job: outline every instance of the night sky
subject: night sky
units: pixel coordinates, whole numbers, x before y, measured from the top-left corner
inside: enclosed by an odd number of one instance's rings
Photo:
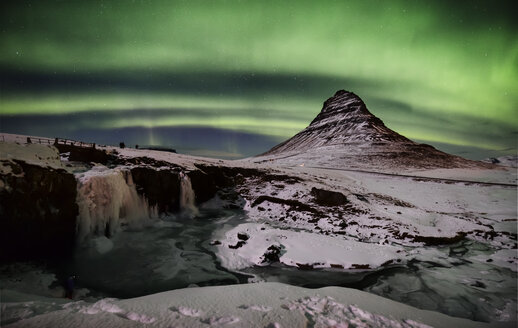
[[[306,127],[322,108],[322,102],[339,89],[351,90],[362,97],[370,110],[394,130],[414,140],[431,144],[443,150],[476,159],[516,153],[518,134],[518,8],[513,7],[514,1],[276,1],[13,1],[0,3],[0,131],[53,137],[57,136],[109,144],[164,145],[187,153],[234,158],[261,153]]]

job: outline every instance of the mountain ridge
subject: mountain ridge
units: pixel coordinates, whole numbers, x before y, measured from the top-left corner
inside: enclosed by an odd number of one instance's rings
[[[453,168],[494,168],[494,166],[445,153],[436,149],[430,145],[417,143],[388,128],[383,121],[371,113],[361,98],[353,92],[343,90],[339,90],[324,102],[322,109],[306,128],[291,138],[275,146],[265,153],[259,155],[255,158],[283,163],[300,165],[307,162],[314,165],[332,165],[329,167],[339,167],[344,166],[356,168],[362,168],[379,169],[384,167],[410,169]]]

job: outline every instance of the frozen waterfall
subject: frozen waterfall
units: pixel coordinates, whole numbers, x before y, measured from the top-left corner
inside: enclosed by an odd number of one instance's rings
[[[195,194],[192,188],[192,186],[189,176],[182,172],[180,174],[180,207],[182,215],[184,216],[193,218],[200,213],[195,205]]]
[[[138,228],[146,225],[152,217],[158,217],[156,208],[150,208],[146,199],[137,193],[130,170],[117,168],[113,169],[109,169],[103,166],[97,166],[86,172],[76,174],[76,178],[78,182],[78,189],[77,200],[79,211],[77,226],[77,236],[79,242],[83,242],[88,236],[97,235],[102,235],[111,236],[119,229],[121,225],[127,225],[131,227]]]

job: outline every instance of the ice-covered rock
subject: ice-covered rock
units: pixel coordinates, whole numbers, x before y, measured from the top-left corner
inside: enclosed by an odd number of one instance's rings
[[[80,173],[76,175],[78,182],[77,196],[79,209],[77,228],[77,237],[79,242],[84,241],[88,236],[97,235],[103,235],[110,237],[120,228],[121,224],[125,224],[131,227],[141,227],[147,224],[150,218],[157,216],[156,208],[150,208],[146,199],[138,194],[132,179],[131,172],[122,168],[110,169],[103,166],[97,166],[84,173]]]
[[[189,176],[181,172],[180,175],[180,208],[183,213],[182,214],[189,217],[195,217],[199,212],[195,204],[195,194]]]

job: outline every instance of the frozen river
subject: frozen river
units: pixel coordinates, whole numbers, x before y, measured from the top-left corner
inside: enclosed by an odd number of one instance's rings
[[[71,274],[77,275],[77,289],[87,288],[94,297],[130,298],[179,288],[215,285],[224,285],[262,281],[277,282],[312,288],[331,286],[338,286],[356,288],[416,307],[440,312],[450,315],[480,321],[517,320],[509,315],[516,307],[516,273],[509,269],[491,265],[491,258],[484,261],[479,259],[495,252],[489,246],[468,240],[452,245],[432,248],[437,257],[426,258],[420,257],[401,264],[396,264],[369,270],[317,269],[306,270],[278,263],[262,266],[251,266],[236,272],[223,267],[218,256],[218,247],[229,247],[215,238],[225,232],[247,222],[247,218],[242,211],[202,211],[197,218],[168,217],[155,221],[154,225],[138,230],[123,230],[110,239],[103,237],[91,239],[86,246],[78,250],[72,260],[47,267],[62,282]],[[8,271],[4,268],[4,280],[9,280]],[[10,275],[17,274],[11,270]]]

